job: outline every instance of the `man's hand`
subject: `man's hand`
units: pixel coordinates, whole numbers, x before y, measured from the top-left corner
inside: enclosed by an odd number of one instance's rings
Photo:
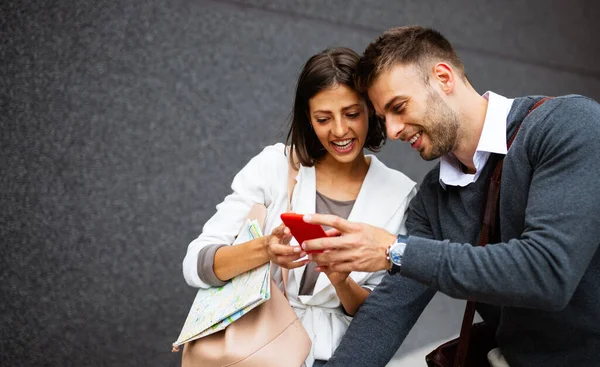
[[[297,268],[306,264],[309,260],[295,261],[307,255],[300,247],[290,246],[289,243],[292,237],[290,230],[283,224],[273,230],[271,234],[265,237],[265,245],[270,261],[282,267],[289,269]]]
[[[309,258],[318,264],[321,271],[328,273],[333,272],[347,273],[353,271],[373,272],[381,270],[389,269],[389,262],[386,258],[386,250],[396,240],[396,236],[380,228],[362,223],[351,222],[332,215],[313,214],[304,216],[304,222],[333,227],[327,233],[329,237],[305,241],[301,246],[305,252],[322,250],[325,252],[309,254]]]

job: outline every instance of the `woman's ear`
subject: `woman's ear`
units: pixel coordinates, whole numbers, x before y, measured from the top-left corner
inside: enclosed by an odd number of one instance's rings
[[[308,123],[311,130],[314,130],[312,120],[310,114],[308,110],[306,110],[305,113],[306,118]]]

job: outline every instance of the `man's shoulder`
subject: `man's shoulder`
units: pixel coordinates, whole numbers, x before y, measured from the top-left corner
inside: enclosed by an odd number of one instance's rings
[[[596,101],[588,97],[580,95],[567,95],[565,96],[556,97],[547,101],[548,113],[552,113],[557,117],[573,118],[574,117],[594,117],[597,119],[600,115],[600,104]]]
[[[550,98],[534,110],[530,110],[543,96],[532,96],[515,99],[514,105],[507,122],[507,135],[511,137],[519,123],[521,127],[507,157],[517,157],[516,161],[528,162],[533,165],[551,157],[560,156],[562,160],[568,154],[576,152],[581,160],[596,159],[600,151],[596,141],[600,140],[600,104],[590,98],[579,95],[566,95]],[[528,161],[523,161],[524,153],[527,157]]]
[[[567,95],[563,96],[552,97],[534,109],[535,104],[547,96],[530,96],[515,98],[513,105],[507,119],[507,133],[509,137],[512,133],[518,124],[523,123],[522,130],[530,131],[533,134],[526,134],[531,137],[543,135],[551,130],[561,130],[568,129],[575,130],[585,126],[600,133],[600,124],[595,123],[600,116],[600,104],[590,98],[579,95]]]
[[[425,176],[422,181],[420,185],[420,190],[430,189],[436,190],[441,187],[439,182],[440,170],[440,163],[438,162]]]
[[[514,102],[508,117],[509,121],[514,119],[518,120],[523,119],[530,112],[530,116],[540,118],[545,117],[552,113],[554,118],[558,115],[570,113],[577,111],[590,111],[597,112],[600,108],[600,104],[591,98],[580,95],[572,94],[568,95],[558,96],[554,97],[550,96],[534,95],[515,98]],[[544,103],[540,105],[534,110],[532,110],[535,104],[543,99],[550,97]]]

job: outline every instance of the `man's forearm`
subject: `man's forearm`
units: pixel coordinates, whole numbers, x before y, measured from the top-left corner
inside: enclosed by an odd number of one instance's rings
[[[477,301],[491,304],[547,310],[560,310],[568,300],[571,294],[565,294],[570,286],[564,274],[554,275],[554,269],[542,252],[531,249],[536,245],[517,239],[507,242],[484,247],[425,239],[412,236],[409,240],[403,258],[401,274],[452,297],[462,299],[473,299]],[[556,276],[563,276],[560,280],[555,279]]]

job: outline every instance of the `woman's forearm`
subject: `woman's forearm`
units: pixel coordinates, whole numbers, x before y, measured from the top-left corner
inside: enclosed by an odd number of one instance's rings
[[[366,289],[357,284],[352,278],[348,276],[344,281],[334,285],[336,292],[341,303],[345,310],[349,315],[354,316],[357,311],[364,301],[368,296],[371,293]]]
[[[269,259],[267,251],[267,245],[269,236],[264,236],[250,241],[233,246],[223,246],[216,251],[214,258],[213,270],[218,279],[225,281],[229,280],[234,277],[266,263]]]

